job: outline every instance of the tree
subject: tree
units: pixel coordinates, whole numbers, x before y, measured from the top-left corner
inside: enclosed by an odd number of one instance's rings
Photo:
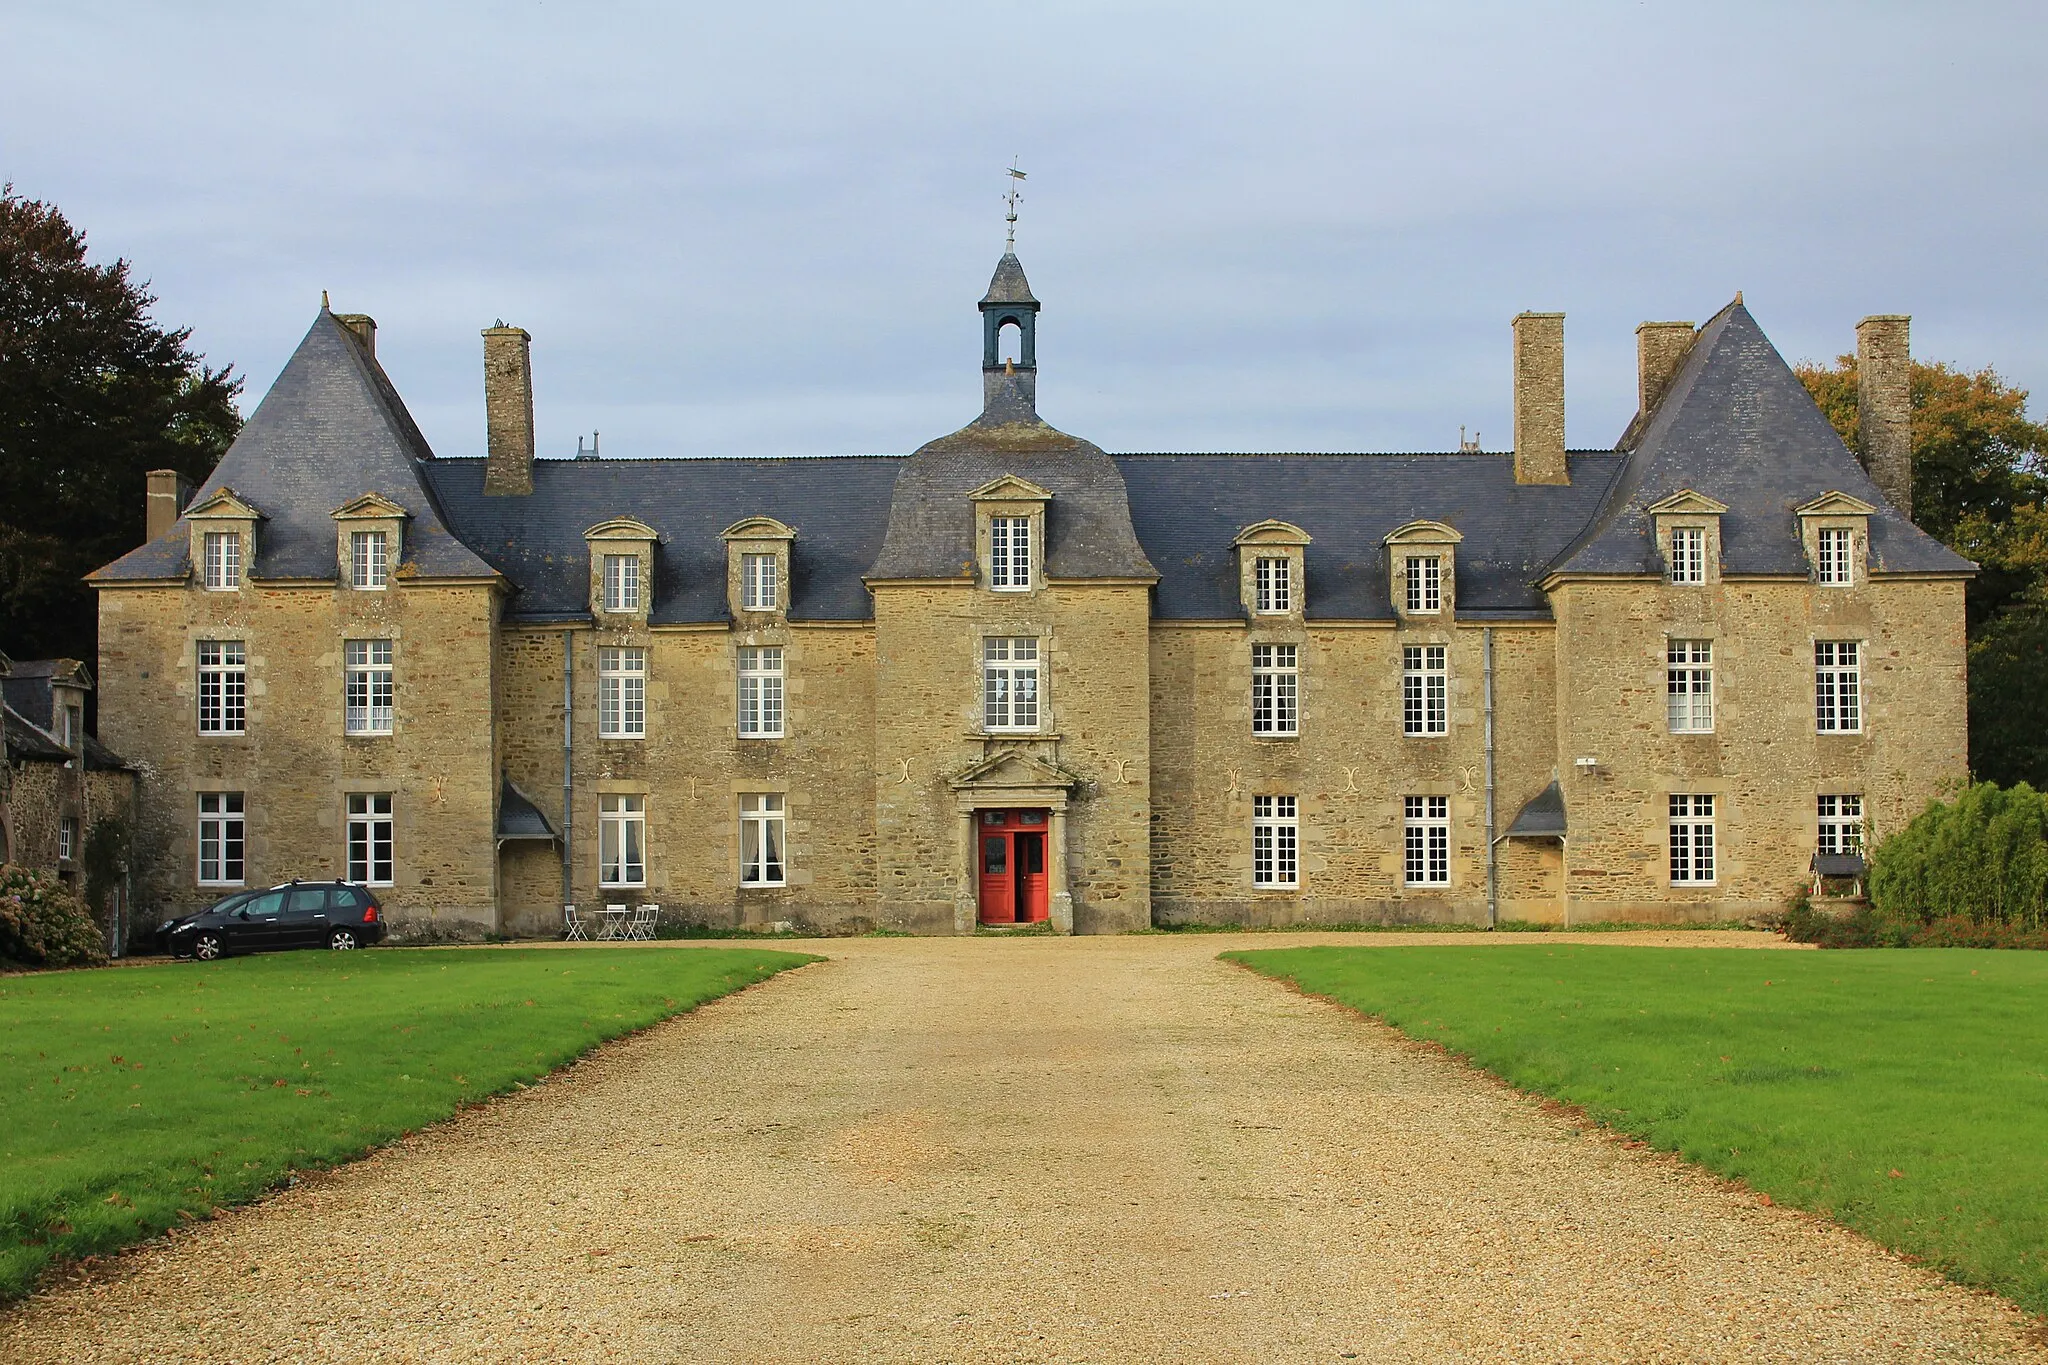
[[[2048,427],[2026,417],[2027,391],[2008,385],[1990,368],[1972,372],[1915,361],[1911,373],[1915,522],[1923,529],[1981,566],[1965,593],[1970,650],[1969,702],[1971,767],[1979,779],[2048,787],[2048,688],[2042,682],[2048,661]],[[1831,368],[1802,363],[1796,371],[1850,448],[1860,450],[1856,358],[1845,354]]]
[[[234,400],[243,382],[227,367],[213,369],[188,347],[190,328],[165,330],[148,317],[156,300],[123,259],[104,266],[87,263],[85,237],[52,205],[25,199],[0,184],[0,645],[17,657],[64,656],[96,661],[96,608],[82,576],[142,542],[147,471],[176,468],[196,482],[205,478],[240,427]]]

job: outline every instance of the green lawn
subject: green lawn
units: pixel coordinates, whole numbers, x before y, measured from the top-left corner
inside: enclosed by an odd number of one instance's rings
[[[47,1266],[123,1246],[276,1187],[289,1171],[333,1165],[564,1064],[595,1045],[816,958],[761,949],[377,950],[344,954],[320,952],[0,978],[0,1303],[26,1294]]]
[[[1416,1038],[1435,1040],[1519,1088],[1580,1105],[1601,1123],[1748,1184],[1776,1201],[1824,1213],[1963,1282],[1998,1291],[2034,1313],[2048,1312],[2048,953],[1948,950],[1780,952],[1564,945],[1519,947],[1317,948],[1232,952],[1226,958],[1378,1017]]]

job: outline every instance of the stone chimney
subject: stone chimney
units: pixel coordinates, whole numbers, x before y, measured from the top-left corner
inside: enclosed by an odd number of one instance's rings
[[[1513,457],[1516,483],[1563,484],[1570,482],[1565,454],[1563,314],[1522,312],[1513,319],[1514,357]]]
[[[1913,487],[1910,381],[1909,315],[1878,315],[1864,318],[1857,326],[1858,400],[1861,459],[1874,482],[1893,506],[1910,519]]]
[[[373,318],[360,314],[336,314],[336,321],[353,334],[368,355],[374,359],[375,355],[376,324]]]
[[[1636,329],[1638,355],[1639,415],[1645,420],[1661,400],[1688,352],[1696,335],[1694,324],[1688,321],[1646,322]]]
[[[194,485],[179,471],[170,469],[149,470],[146,487],[146,543],[155,541],[170,531],[176,520],[190,500]]]
[[[528,495],[533,491],[532,467],[535,451],[535,436],[528,332],[499,322],[484,331],[487,459],[483,488],[485,495]]]

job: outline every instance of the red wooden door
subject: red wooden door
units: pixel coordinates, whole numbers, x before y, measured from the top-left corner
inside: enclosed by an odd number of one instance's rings
[[[980,813],[977,823],[980,921],[985,924],[1007,924],[1016,922],[1015,869],[1013,854],[1013,833],[1009,825],[1007,812],[985,811]]]
[[[1013,836],[1013,858],[1016,868],[1016,917],[1019,922],[1040,922],[1049,918],[1049,901],[1047,877],[1045,867],[1046,833],[1020,831]]]

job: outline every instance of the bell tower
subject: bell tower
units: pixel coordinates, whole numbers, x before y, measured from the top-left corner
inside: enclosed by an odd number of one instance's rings
[[[1006,387],[1014,387],[1015,399],[1035,413],[1035,324],[1040,305],[1032,294],[1015,250],[1006,250],[998,263],[985,297],[979,303],[984,325],[984,407],[994,407]],[[1017,328],[1013,347],[1006,345],[1005,329]]]

